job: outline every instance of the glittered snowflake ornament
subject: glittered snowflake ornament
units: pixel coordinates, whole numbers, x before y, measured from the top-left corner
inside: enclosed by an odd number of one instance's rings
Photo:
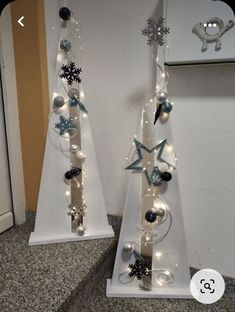
[[[129,266],[130,272],[128,273],[130,277],[136,277],[139,281],[144,276],[148,276],[150,273],[148,266],[145,261],[138,259],[137,259],[135,263],[136,264],[129,264]]]
[[[60,76],[61,80],[63,78],[67,80],[67,84],[70,85],[72,85],[73,81],[80,83],[81,81],[80,75],[82,71],[81,68],[76,68],[74,62],[70,62],[68,65],[64,65],[60,68],[64,71],[63,72]]]
[[[65,118],[62,114],[59,118],[60,120],[61,121],[55,124],[55,128],[59,130],[59,134],[62,136],[66,134],[66,133],[70,134],[73,130],[77,128],[77,125],[74,123],[72,118]]]
[[[69,216],[73,216],[75,220],[77,220],[82,217],[86,216],[86,214],[84,210],[86,209],[86,205],[81,205],[79,206],[70,204],[68,207],[69,209],[68,214]]]
[[[148,37],[147,42],[147,44],[151,46],[156,43],[160,45],[161,46],[163,46],[165,42],[165,35],[169,34],[170,30],[170,28],[166,27],[165,24],[165,19],[162,17],[160,17],[156,22],[154,19],[150,18],[147,20],[147,26],[146,28],[142,30],[142,35],[146,36]]]

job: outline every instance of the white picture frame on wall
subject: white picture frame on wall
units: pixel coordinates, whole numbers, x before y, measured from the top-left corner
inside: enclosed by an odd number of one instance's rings
[[[167,65],[208,63],[214,63],[235,62],[235,22],[233,10],[225,2],[217,0],[166,0],[165,9],[167,27],[170,27],[170,33],[167,39],[167,43],[165,51],[165,62]],[[221,36],[216,35],[220,32]]]

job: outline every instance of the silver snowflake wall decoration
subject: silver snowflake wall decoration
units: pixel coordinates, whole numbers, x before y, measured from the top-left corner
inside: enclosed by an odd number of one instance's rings
[[[163,46],[165,42],[165,35],[169,34],[170,32],[170,28],[166,27],[165,24],[165,19],[162,17],[160,17],[156,22],[154,19],[150,18],[147,20],[147,26],[146,28],[142,30],[142,35],[146,36],[148,37],[147,42],[147,44],[151,46],[155,43],[157,43],[161,46]]]

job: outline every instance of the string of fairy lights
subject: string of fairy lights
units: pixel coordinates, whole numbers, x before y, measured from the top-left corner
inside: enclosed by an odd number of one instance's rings
[[[59,138],[59,147],[62,154],[66,157],[70,159],[70,168],[64,174],[63,179],[65,184],[68,188],[65,192],[65,196],[67,203],[67,213],[71,218],[72,224],[75,225],[75,232],[81,236],[85,235],[86,229],[83,223],[83,219],[86,215],[85,209],[87,208],[83,194],[84,182],[88,175],[82,169],[82,164],[85,162],[86,156],[81,147],[81,140],[80,135],[84,137],[84,133],[80,134],[79,127],[81,130],[82,120],[86,118],[88,113],[87,109],[84,103],[84,94],[81,82],[81,75],[82,69],[76,65],[78,64],[82,65],[82,43],[81,32],[82,34],[81,26],[74,14],[68,7],[62,6],[59,10],[58,18],[61,25],[61,29],[59,37],[58,51],[56,61],[55,90],[52,101],[53,103],[51,111],[49,115],[53,129],[57,134]],[[76,56],[73,50],[73,44],[75,41],[79,48],[79,62],[77,61]],[[76,189],[80,191],[76,193],[75,200],[72,194]],[[56,30],[55,24],[51,30]],[[57,118],[57,122],[53,122]]]
[[[176,167],[177,159],[172,145],[164,138],[160,139],[152,148],[141,143],[143,132],[143,127],[152,127],[150,136],[144,138],[145,142],[151,144],[156,137],[156,126],[159,121],[163,123],[167,122],[173,107],[173,103],[166,92],[169,79],[169,75],[160,64],[158,57],[154,58],[158,80],[155,90],[151,99],[142,107],[140,122],[137,127],[131,147],[126,158],[128,164],[126,169],[143,175],[147,182],[147,189],[143,191],[142,196],[152,196],[153,200],[153,206],[145,213],[143,222],[139,228],[140,236],[134,241],[128,241],[123,243],[123,252],[131,257],[134,256],[135,262],[128,265],[127,270],[119,274],[119,283],[126,284],[132,282],[135,278],[140,281],[141,288],[152,289],[152,283],[141,283],[147,277],[152,278],[152,273],[155,272],[157,284],[161,286],[174,282],[174,273],[167,269],[152,268],[142,255],[140,250],[142,245],[151,246],[150,248],[165,240],[169,233],[173,222],[172,214],[167,204],[159,195],[159,188],[166,183],[170,183],[174,171]],[[165,27],[163,18],[160,18],[156,23],[151,19],[147,20],[147,25],[152,27],[146,29],[141,33],[148,36],[148,44],[152,45],[154,40],[162,45],[164,32],[169,33],[169,29]],[[154,162],[149,161],[143,166],[144,157],[143,152],[153,154]],[[158,261],[159,261],[163,254],[160,250],[151,256]],[[153,29],[153,25],[157,26],[158,37],[151,33]],[[164,233],[161,233],[160,229],[164,223],[166,224]],[[151,121],[145,117],[147,111],[152,118]],[[163,27],[161,35],[159,27]],[[149,172],[150,165],[153,172]],[[149,125],[150,121],[153,125]]]

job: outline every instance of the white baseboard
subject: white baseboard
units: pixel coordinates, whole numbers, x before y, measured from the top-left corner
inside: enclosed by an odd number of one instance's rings
[[[49,236],[51,235],[44,236],[38,235],[34,232],[31,233],[29,240],[29,244],[30,246],[35,245],[49,244],[56,243],[62,243],[76,241],[82,241],[94,239],[109,238],[110,238],[114,237],[114,233],[111,225],[107,228],[101,232],[88,233],[83,236],[80,236],[74,233],[67,234],[61,235],[55,235]]]
[[[13,224],[13,216],[12,212],[8,212],[0,216],[0,233],[3,232],[9,228],[13,226],[14,222]]]

